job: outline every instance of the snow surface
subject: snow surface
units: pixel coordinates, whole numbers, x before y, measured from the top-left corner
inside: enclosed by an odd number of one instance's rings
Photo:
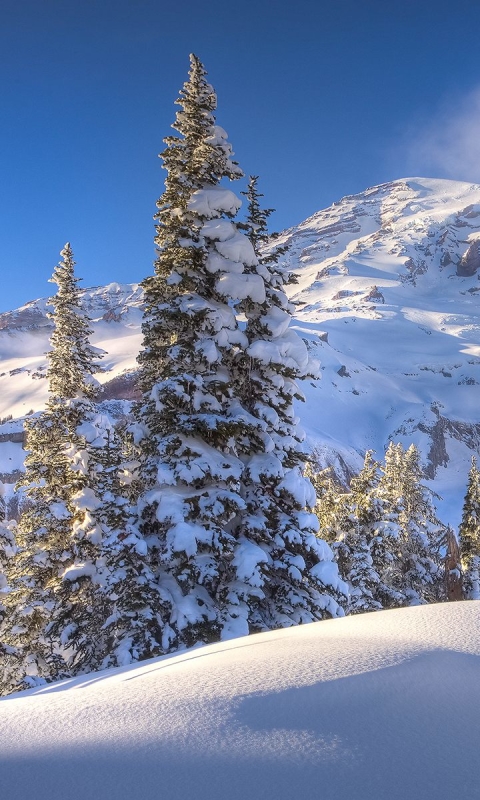
[[[290,800],[295,797],[328,800],[461,800],[479,797],[478,744],[480,737],[480,600],[372,613],[251,636],[54,684],[0,700],[0,760],[1,796],[7,800],[97,800],[185,800]]]

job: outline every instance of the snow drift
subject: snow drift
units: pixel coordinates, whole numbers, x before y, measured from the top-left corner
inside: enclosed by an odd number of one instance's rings
[[[480,736],[480,602],[464,602],[373,613],[242,638],[148,661],[136,666],[88,675],[0,700],[0,781],[2,797],[11,800],[33,797],[37,800],[128,800],[179,800],[188,797],[198,800],[290,800],[295,797],[329,800],[392,800],[446,800],[478,796],[478,743]]]

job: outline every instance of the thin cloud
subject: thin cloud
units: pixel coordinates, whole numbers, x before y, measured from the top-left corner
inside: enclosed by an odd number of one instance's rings
[[[473,182],[480,182],[480,86],[464,96],[444,103],[441,109],[415,130],[411,129],[407,137],[406,146],[406,159],[409,165],[410,173],[425,176],[444,177]]]

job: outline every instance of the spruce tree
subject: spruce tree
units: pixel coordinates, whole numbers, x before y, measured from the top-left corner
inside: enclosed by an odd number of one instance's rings
[[[378,484],[378,464],[373,457],[373,451],[367,451],[362,470],[350,480],[350,493],[347,499],[349,510],[348,520],[344,523],[345,531],[341,544],[340,572],[350,585],[350,600],[348,609],[350,614],[383,609],[388,593],[383,586],[375,556],[377,556],[377,538],[381,533],[381,506],[378,500],[377,490]]]
[[[463,576],[463,590],[465,599],[480,599],[480,475],[477,465],[476,458],[472,455],[471,467],[469,473],[463,508],[462,518],[459,530],[460,553]]]
[[[444,599],[444,575],[440,552],[445,533],[444,527],[436,516],[432,492],[421,482],[422,473],[419,451],[413,444],[405,452],[401,444],[391,443],[386,453],[383,474],[379,486],[379,496],[385,504],[385,517],[382,547],[385,566],[382,576],[385,584],[393,590],[394,605],[410,605]]]
[[[26,498],[25,507],[17,528],[17,552],[8,569],[9,591],[5,598],[6,613],[1,638],[6,650],[0,673],[0,694],[30,687],[49,679],[67,676],[68,672],[64,659],[46,632],[57,606],[55,592],[65,565],[74,558],[69,533],[71,515],[66,506],[68,491],[74,480],[65,450],[66,430],[64,422],[52,407],[43,412],[25,419],[25,443],[27,454],[25,461],[25,476],[21,482]]]
[[[299,426],[293,403],[304,399],[297,381],[310,375],[311,365],[306,345],[289,326],[294,308],[286,295],[285,286],[296,281],[280,263],[285,247],[264,248],[269,241],[267,223],[273,209],[262,209],[257,185],[258,176],[251,176],[246,194],[248,205],[245,227],[259,262],[250,269],[265,281],[265,299],[248,297],[239,306],[246,318],[247,351],[239,357],[239,384],[244,406],[259,422],[268,438],[268,448],[246,454],[242,481],[246,507],[242,516],[235,548],[236,580],[244,583],[244,598],[248,608],[250,626],[254,629],[276,628],[342,614],[341,602],[347,587],[341,581],[329,546],[317,536],[318,521],[312,512],[316,498],[311,481],[303,474],[305,463],[304,434]]]
[[[348,492],[331,478],[329,469],[312,472],[312,481],[317,493],[317,503],[315,509],[320,525],[320,532],[332,547],[342,579],[349,585],[349,600],[346,612],[357,613],[393,607],[402,601],[403,597],[384,581],[391,569],[393,544],[386,515],[385,505],[379,495],[379,464],[374,460],[372,451],[367,451],[361,471],[351,478]]]
[[[77,500],[78,505],[85,507],[101,548],[101,556],[98,562],[98,583],[95,594],[95,601],[101,610],[96,612],[84,631],[86,644],[97,643],[88,662],[90,669],[124,665],[147,657],[156,646],[162,630],[162,597],[149,561],[147,546],[136,524],[134,507],[131,501],[129,487],[131,476],[125,430],[114,426],[107,416],[99,415],[96,420],[97,433],[96,448],[91,448],[92,485],[94,490],[83,493]]]
[[[9,591],[5,601],[8,613],[3,633],[3,641],[8,650],[2,682],[4,692],[85,670],[97,664],[93,654],[100,644],[88,633],[105,611],[96,600],[96,588],[103,566],[101,540],[94,516],[91,499],[95,494],[96,471],[94,454],[102,445],[94,399],[99,387],[92,374],[99,371],[98,354],[89,342],[89,321],[83,313],[71,246],[67,244],[61,254],[63,259],[54,270],[52,281],[58,285],[58,291],[50,301],[54,326],[47,374],[50,393],[45,412],[27,418],[25,425],[27,457],[25,475],[21,482],[27,502],[18,527],[18,551],[9,572]]]
[[[148,656],[152,639],[158,639],[161,599],[148,563],[146,545],[133,520],[133,512],[121,482],[121,475],[124,470],[123,441],[109,418],[97,405],[99,386],[92,374],[100,372],[97,353],[88,341],[91,334],[88,320],[83,313],[71,251],[67,247],[62,265],[55,271],[53,279],[58,285],[58,293],[52,300],[54,328],[48,375],[53,396],[49,405],[64,418],[67,438],[64,445],[70,470],[74,477],[66,498],[73,555],[61,573],[56,592],[56,609],[47,630],[49,637],[61,643],[67,652],[66,665],[71,675],[110,665],[119,665]]]
[[[367,452],[362,470],[350,481],[350,491],[346,492],[331,482],[323,471],[314,476],[318,497],[316,512],[319,519],[321,532],[331,544],[337,560],[341,576],[350,586],[349,613],[390,608],[445,599],[445,580],[442,550],[446,533],[445,528],[437,518],[433,501],[433,493],[421,482],[422,474],[418,449],[413,445],[405,452],[401,444],[390,443],[385,455],[385,464],[376,463],[371,452]]]
[[[315,449],[305,467],[305,474],[311,482],[314,488],[316,496],[314,511],[319,523],[320,536],[334,549],[337,562],[339,562],[339,546],[348,527],[348,518],[350,511],[350,497],[346,490],[333,476],[331,467],[319,468]]]
[[[226,132],[215,124],[216,95],[197,56],[191,56],[190,73],[177,101],[180,108],[173,126],[178,135],[167,137],[162,157],[166,171],[165,191],[158,203],[156,238],[158,252],[153,276],[144,281],[146,305],[143,348],[140,354],[142,401],[137,410],[136,442],[139,448],[141,494],[138,504],[140,529],[145,536],[165,603],[163,614],[163,636],[151,653],[247,632],[246,618],[230,578],[235,544],[234,521],[245,505],[239,489],[242,472],[241,452],[263,447],[263,433],[239,402],[235,389],[233,372],[239,349],[246,347],[245,335],[239,330],[233,306],[248,296],[265,297],[262,277],[246,272],[257,261],[251,244],[232,220],[241,203],[231,190],[220,185],[222,178],[236,179],[243,174],[234,160]]]
[[[8,590],[8,566],[16,551],[14,531],[14,523],[6,520],[6,506],[3,496],[0,495],[0,627],[5,611],[3,603],[3,598]],[[0,641],[1,639],[1,626],[0,628]],[[2,491],[4,487],[0,484]]]

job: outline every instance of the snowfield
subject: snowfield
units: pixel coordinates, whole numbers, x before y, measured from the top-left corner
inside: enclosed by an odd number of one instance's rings
[[[0,796],[6,800],[161,800],[246,800],[283,800],[315,798],[322,800],[472,800],[479,797],[478,746],[480,739],[480,601],[427,606],[373,613],[242,638],[152,660],[135,666],[97,673],[11,696],[0,701]]]

